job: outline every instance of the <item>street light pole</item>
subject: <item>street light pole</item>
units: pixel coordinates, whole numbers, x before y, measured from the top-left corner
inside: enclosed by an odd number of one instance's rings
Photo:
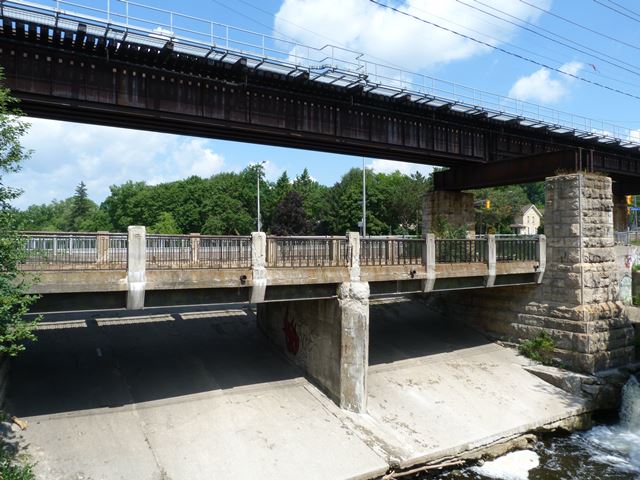
[[[362,233],[363,237],[366,237],[366,175],[365,162],[365,158],[363,155],[362,162],[363,166],[362,170],[363,174],[362,179]]]

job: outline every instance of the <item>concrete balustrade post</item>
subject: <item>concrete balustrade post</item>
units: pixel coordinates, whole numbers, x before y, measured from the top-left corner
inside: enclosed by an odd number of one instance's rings
[[[434,287],[436,278],[435,234],[428,234],[425,236],[424,255],[424,261],[426,272],[426,278],[423,282],[423,291],[428,292],[432,291]]]
[[[359,232],[348,232],[348,243],[350,254],[350,281],[360,281],[360,236]]]
[[[199,262],[200,233],[190,233],[190,245],[191,259],[191,263],[196,264]]]
[[[486,255],[486,259],[488,267],[488,274],[486,278],[486,287],[490,287],[494,286],[496,274],[496,262],[497,258],[496,245],[496,235],[487,235],[487,241],[486,246],[487,250]]]
[[[127,282],[128,286],[127,301],[127,309],[132,310],[144,309],[146,282],[146,228],[143,226],[128,226],[128,265]]]
[[[266,234],[263,232],[252,232],[252,274],[253,278],[250,302],[256,304],[264,302],[267,284],[266,260],[267,244]]]
[[[98,231],[96,238],[96,260],[98,264],[108,263],[109,255],[109,232],[103,231]]]
[[[536,249],[536,257],[538,261],[538,266],[535,277],[536,283],[540,284],[542,283],[545,270],[546,266],[546,235],[539,235],[537,244]]]

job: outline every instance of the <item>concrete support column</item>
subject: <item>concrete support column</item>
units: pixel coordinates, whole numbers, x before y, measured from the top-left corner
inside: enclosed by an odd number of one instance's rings
[[[487,235],[487,242],[486,246],[487,250],[486,255],[488,270],[488,274],[485,280],[486,287],[493,287],[495,282],[496,272],[496,263],[497,259],[496,244],[496,239],[495,235]]]
[[[539,235],[536,249],[536,257],[538,261],[538,268],[536,274],[536,282],[541,285],[546,267],[546,235]]]
[[[146,281],[146,228],[143,226],[128,226],[128,266],[127,281],[128,285],[127,302],[127,309],[135,310],[144,308]]]
[[[453,191],[433,191],[426,194],[423,212],[423,232],[428,233],[435,233],[444,222],[452,227],[457,228],[462,227],[466,229],[468,238],[475,237],[475,214],[473,201],[474,199],[473,194],[469,193]]]
[[[351,258],[350,263],[350,279],[352,282],[356,282],[360,280],[360,237],[359,232],[348,232],[348,244]]]
[[[109,254],[109,232],[103,231],[97,231],[96,243],[97,263],[103,264],[108,262]]]
[[[193,264],[198,263],[199,259],[200,233],[190,233],[190,241],[191,261]]]
[[[424,256],[424,262],[426,270],[426,278],[423,282],[423,292],[431,292],[434,287],[437,274],[436,275],[435,235],[431,233],[425,235]]]
[[[250,302],[256,304],[264,302],[267,284],[266,261],[267,243],[266,234],[263,232],[253,232],[252,235],[252,288]]]
[[[274,343],[285,351],[287,355],[294,363],[302,368],[308,377],[343,409],[359,413],[366,412],[369,329],[369,285],[365,282],[345,282],[338,286],[336,299],[262,303],[258,305],[258,326]]]
[[[628,210],[628,206],[626,200],[626,196],[622,195],[613,195],[613,224],[614,232],[628,231],[628,223],[629,219]]]

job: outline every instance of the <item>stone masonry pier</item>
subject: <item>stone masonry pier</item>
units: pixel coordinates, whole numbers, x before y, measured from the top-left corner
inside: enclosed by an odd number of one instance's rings
[[[482,296],[473,292],[445,294],[434,300],[444,310],[502,338],[518,342],[536,337],[542,332],[548,332],[555,342],[555,355],[561,363],[575,370],[591,373],[631,362],[634,356],[633,329],[625,315],[620,296],[619,273],[614,246],[614,203],[611,178],[601,175],[579,173],[549,177],[546,181],[545,230],[547,235],[546,252],[546,270],[540,287],[521,286],[483,292]]]

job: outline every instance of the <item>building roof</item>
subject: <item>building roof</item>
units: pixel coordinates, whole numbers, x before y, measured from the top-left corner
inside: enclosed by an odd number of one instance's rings
[[[533,204],[529,204],[524,206],[523,206],[520,211],[521,215],[525,215],[530,209],[533,209],[536,214],[541,218],[543,217],[543,216],[539,209]]]

